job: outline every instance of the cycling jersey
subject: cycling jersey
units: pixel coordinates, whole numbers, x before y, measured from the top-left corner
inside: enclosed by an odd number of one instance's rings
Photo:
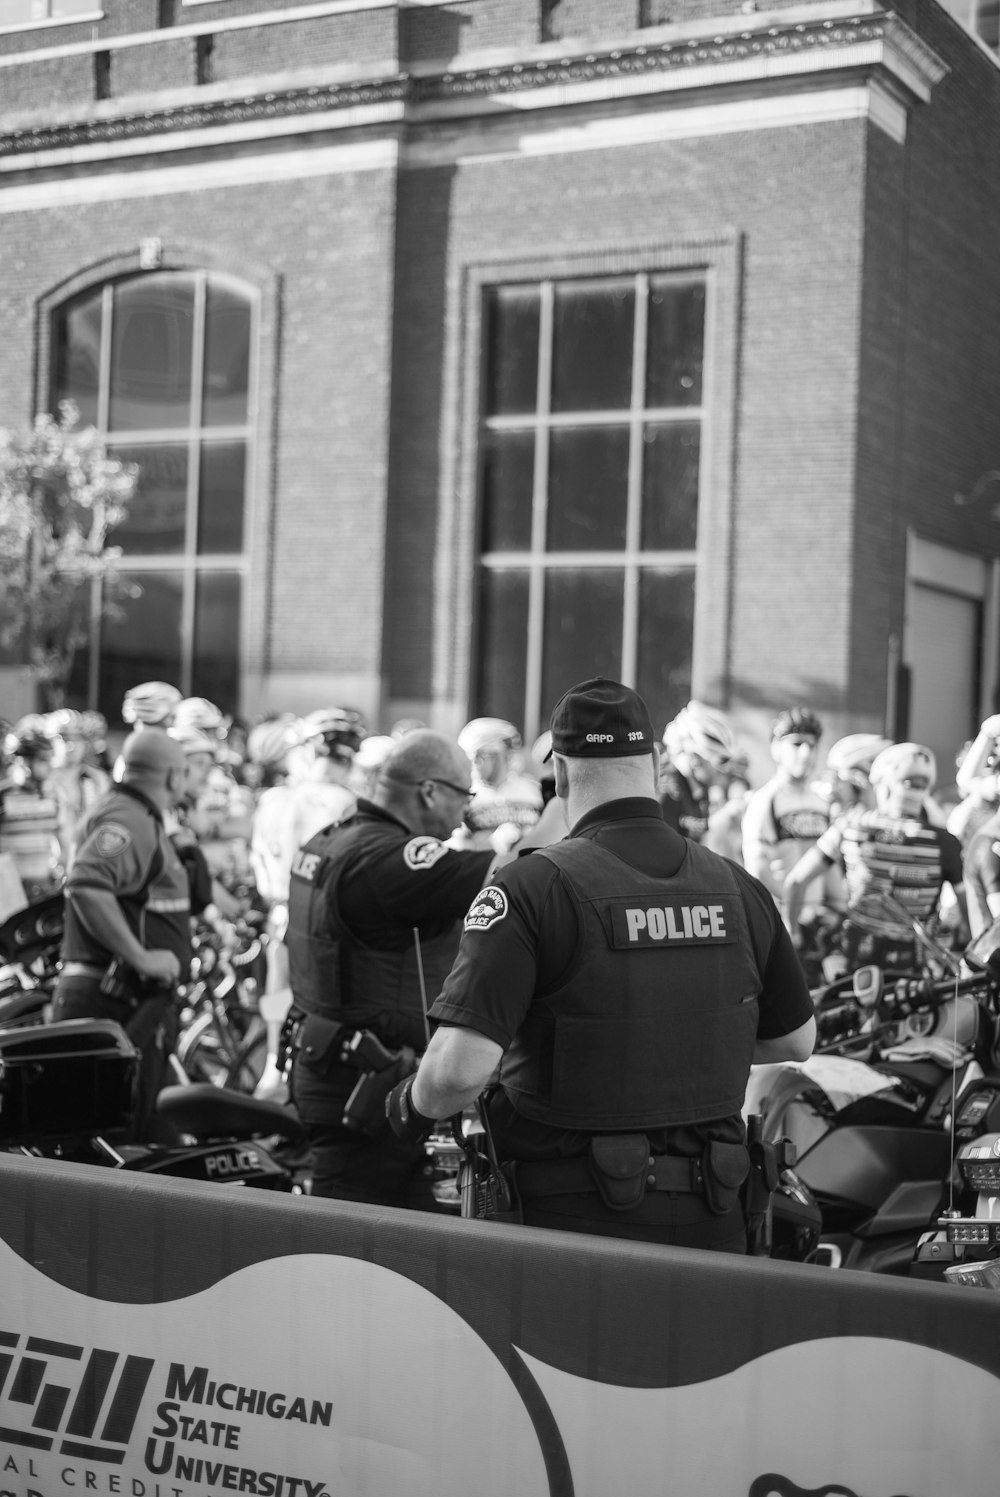
[[[913,917],[926,922],[936,913],[943,882],[960,887],[963,877],[961,849],[957,839],[943,828],[918,820],[897,820],[877,810],[854,808],[836,821],[815,844],[828,861],[843,866],[849,908],[872,894],[891,894]],[[900,925],[898,934],[909,939],[910,927]]]
[[[708,829],[710,805],[707,793],[699,786],[693,784],[672,765],[667,764],[661,768],[658,790],[661,809],[664,821],[689,839],[700,842]]]
[[[992,923],[994,918],[989,906],[989,895],[1000,895],[1000,811],[994,810],[990,817],[971,838],[963,862],[970,931],[973,940]]]

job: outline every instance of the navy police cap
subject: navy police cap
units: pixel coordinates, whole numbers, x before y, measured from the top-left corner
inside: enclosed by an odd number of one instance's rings
[[[552,748],[546,759],[554,752],[568,757],[581,758],[619,757],[652,753],[654,740],[653,728],[645,702],[636,692],[621,683],[602,678],[593,678],[570,688],[555,706],[551,718]]]

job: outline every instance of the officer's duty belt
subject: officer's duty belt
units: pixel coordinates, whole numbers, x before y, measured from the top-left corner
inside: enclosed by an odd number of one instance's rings
[[[518,1161],[516,1165],[517,1188],[524,1197],[537,1197],[595,1192],[599,1190],[586,1156],[550,1161]],[[645,1185],[645,1190],[683,1194],[705,1194],[701,1160],[670,1155],[651,1155]]]

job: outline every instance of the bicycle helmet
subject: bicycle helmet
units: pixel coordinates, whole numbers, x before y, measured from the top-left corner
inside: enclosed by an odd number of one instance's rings
[[[822,725],[818,717],[808,709],[796,707],[784,710],[777,715],[772,724],[771,736],[772,742],[794,734],[819,740],[822,736]]]
[[[204,698],[194,697],[180,700],[175,709],[173,716],[173,725],[193,729],[212,736],[221,737],[225,734],[226,721],[224,715],[218,706]]]
[[[321,740],[328,750],[349,750],[352,754],[356,752],[363,738],[367,736],[366,724],[361,713],[354,709],[343,707],[330,707],[314,710],[303,719],[302,741],[307,742]]]
[[[5,745],[6,751],[11,755],[28,760],[52,753],[52,739],[44,716],[36,713],[27,715],[16,722],[7,737]]]
[[[829,750],[826,762],[826,770],[847,780],[858,773],[866,779],[876,756],[892,745],[892,741],[880,734],[851,734],[836,741]]]
[[[290,715],[260,722],[249,731],[247,738],[247,758],[265,768],[274,768],[280,764],[290,749],[301,742],[301,725],[298,719]]]
[[[219,746],[218,738],[194,726],[184,723],[174,723],[167,730],[168,735],[180,744],[185,754],[208,753],[215,759]]]
[[[458,744],[471,759],[479,751],[495,751],[512,750],[521,747],[521,737],[516,727],[508,721],[490,717],[471,719],[458,734]]]
[[[107,746],[108,728],[108,722],[102,713],[92,710],[85,710],[80,713],[80,733],[96,750],[100,750]]]
[[[161,681],[151,681],[133,687],[125,693],[121,710],[122,721],[127,724],[165,725],[182,699],[182,694],[176,687]]]
[[[86,736],[83,731],[83,713],[67,708],[61,708],[45,714],[46,730],[50,738],[59,737],[65,739],[82,739]]]
[[[369,735],[362,742],[355,756],[354,766],[364,771],[373,771],[380,768],[397,745],[397,740],[387,735]]]
[[[698,756],[720,771],[726,769],[732,757],[739,752],[737,741],[730,726],[722,714],[692,699],[665,728],[663,742],[669,754],[685,753]]]
[[[873,786],[897,784],[914,775],[927,777],[929,782],[924,793],[928,793],[933,789],[937,776],[936,759],[931,749],[913,742],[904,742],[884,748],[873,760],[869,773],[869,779]]]

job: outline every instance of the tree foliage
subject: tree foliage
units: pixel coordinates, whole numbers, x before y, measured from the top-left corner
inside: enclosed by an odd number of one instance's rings
[[[27,434],[0,428],[0,645],[17,653],[40,685],[51,707],[62,704],[76,653],[90,634],[90,582],[101,579],[104,610],[113,613],[131,592],[118,575],[121,549],[107,544],[108,534],[125,519],[137,482],[138,468],[109,456],[100,434],[93,427],[79,428],[79,410],[70,402],[61,402],[58,418],[40,413]]]

